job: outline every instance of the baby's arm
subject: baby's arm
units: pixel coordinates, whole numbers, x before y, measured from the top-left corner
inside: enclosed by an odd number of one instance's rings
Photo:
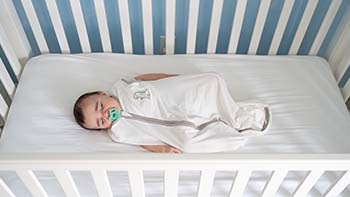
[[[163,153],[182,153],[182,151],[174,147],[166,145],[142,145],[141,147],[145,148],[147,150],[152,152]]]
[[[136,80],[142,80],[147,81],[152,80],[156,80],[169,77],[176,76],[178,75],[174,74],[170,74],[156,73],[155,73],[151,73],[147,74],[143,74],[135,77]]]

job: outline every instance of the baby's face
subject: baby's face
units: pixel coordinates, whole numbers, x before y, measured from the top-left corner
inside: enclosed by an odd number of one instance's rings
[[[89,97],[82,102],[81,106],[83,110],[84,118],[85,123],[84,124],[85,127],[91,129],[106,129],[111,127],[112,126],[112,122],[108,119],[109,113],[109,109],[115,107],[113,108],[117,108],[120,112],[121,108],[121,107],[117,99],[103,92],[102,92],[98,95],[93,95]]]

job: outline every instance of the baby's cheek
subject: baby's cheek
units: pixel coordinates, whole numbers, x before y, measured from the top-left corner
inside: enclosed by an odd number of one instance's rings
[[[112,122],[110,121],[107,122],[107,127],[110,128],[111,128],[112,124]]]

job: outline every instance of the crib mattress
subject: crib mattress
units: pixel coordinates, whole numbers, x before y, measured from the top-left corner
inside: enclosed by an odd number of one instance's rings
[[[86,91],[107,90],[118,78],[156,72],[178,74],[186,74],[211,71],[221,73],[227,82],[231,94],[236,101],[257,101],[270,104],[272,113],[272,124],[268,132],[262,136],[250,137],[246,145],[239,149],[235,153],[350,153],[350,117],[327,62],[317,57],[282,57],[227,55],[186,55],[164,56],[145,56],[113,54],[97,54],[57,55],[51,54],[34,57],[26,64],[11,106],[0,143],[0,152],[6,153],[21,152],[135,152],[146,151],[139,147],[123,144],[114,143],[105,132],[87,131],[79,127],[74,121],[72,110],[76,98]],[[198,185],[199,172],[180,172],[179,193],[184,196],[194,196]],[[216,172],[212,196],[227,196],[235,173],[231,172]],[[79,190],[83,196],[97,196],[93,181],[89,172],[71,172]],[[113,188],[113,193],[119,196],[130,196],[127,176],[127,172],[107,172]],[[145,172],[146,196],[162,196],[162,172]],[[253,172],[244,196],[257,196],[264,188],[264,183],[270,176],[272,172]],[[65,195],[52,172],[35,172],[39,180],[47,190],[50,196],[60,196]],[[308,172],[289,172],[278,192],[279,196],[291,195],[298,186],[296,180],[301,180]],[[15,194],[22,196],[31,196],[14,172],[0,172],[0,176],[6,181]],[[330,185],[330,181],[336,180],[343,172],[325,174],[309,194],[320,196]],[[350,192],[346,190],[342,193],[347,196]]]
[[[250,137],[245,145],[235,152],[242,153],[285,153],[289,152],[298,153],[350,153],[350,120],[348,112],[327,62],[318,57],[278,56],[204,55],[145,56],[118,54],[85,54],[73,55],[49,54],[33,58],[26,64],[18,85],[1,138],[0,147],[0,152],[125,152],[146,151],[139,147],[114,143],[105,132],[87,131],[81,128],[76,124],[72,115],[72,109],[76,98],[87,91],[102,90],[108,90],[116,80],[122,77],[154,72],[184,74],[212,71],[222,74],[227,82],[231,94],[236,101],[256,101],[270,104],[272,113],[272,123],[268,132],[264,136]]]

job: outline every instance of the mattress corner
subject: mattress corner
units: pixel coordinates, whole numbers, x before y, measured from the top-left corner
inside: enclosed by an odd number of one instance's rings
[[[314,56],[314,58],[320,60],[318,61],[322,61],[328,64],[329,64],[329,63],[326,58],[325,58],[321,56]]]

